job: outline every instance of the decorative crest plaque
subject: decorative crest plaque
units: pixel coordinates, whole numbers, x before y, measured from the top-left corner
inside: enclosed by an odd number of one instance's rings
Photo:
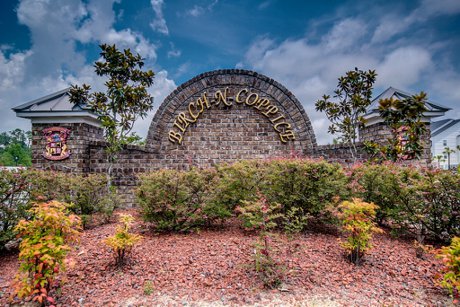
[[[65,159],[69,157],[71,153],[67,146],[67,139],[71,132],[69,129],[61,127],[49,127],[51,128],[46,128],[42,131],[44,136],[46,140],[46,144],[45,151],[43,155],[44,158],[55,161]]]

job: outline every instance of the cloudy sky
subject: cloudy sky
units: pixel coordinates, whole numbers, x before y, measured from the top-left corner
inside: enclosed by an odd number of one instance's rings
[[[453,108],[447,116],[460,118],[460,0],[376,1],[363,0],[341,1],[252,0],[192,0],[188,1],[154,0],[1,0],[0,5],[0,89],[0,132],[17,128],[30,129],[30,122],[17,118],[10,108],[75,84],[88,83],[99,89],[103,82],[95,76],[92,65],[99,57],[98,44],[107,43],[138,51],[146,60],[146,66],[156,72],[155,84],[151,89],[157,107],[175,87],[202,72],[225,68],[242,68],[258,71],[276,80],[291,90],[303,104],[313,125],[319,145],[332,141],[326,131],[329,124],[324,116],[314,110],[314,102],[324,94],[331,94],[337,84],[337,78],[355,67],[365,70],[374,68],[378,73],[374,96],[391,86],[413,93],[426,91],[431,101]],[[152,116],[137,124],[137,132],[145,136]]]

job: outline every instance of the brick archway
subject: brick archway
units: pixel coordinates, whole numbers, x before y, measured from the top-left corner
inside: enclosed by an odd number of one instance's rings
[[[309,155],[315,152],[316,140],[310,121],[301,104],[294,95],[281,84],[263,75],[252,71],[232,69],[211,71],[199,75],[181,85],[167,97],[159,108],[150,126],[145,147],[158,154],[158,158],[166,163],[186,163],[191,160],[199,164],[206,164],[244,159],[263,158],[287,156],[293,153]]]

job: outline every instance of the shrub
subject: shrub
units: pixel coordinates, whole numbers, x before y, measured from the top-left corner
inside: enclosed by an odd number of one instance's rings
[[[118,226],[117,230],[115,235],[107,238],[104,240],[105,244],[111,248],[114,253],[115,259],[115,264],[118,266],[122,266],[125,262],[125,257],[129,254],[136,243],[141,239],[140,235],[133,234],[129,232],[131,226],[134,219],[131,215],[127,214],[121,214],[119,220],[122,225]]]
[[[345,249],[351,262],[355,264],[359,264],[365,254],[371,246],[370,241],[372,237],[372,233],[380,230],[373,223],[378,206],[372,203],[363,202],[361,199],[354,198],[353,201],[343,201],[338,208],[339,211],[338,216],[343,225],[343,230],[348,236],[346,241],[341,243]]]
[[[449,290],[450,294],[453,296],[456,301],[453,303],[458,303],[458,299],[460,298],[460,237],[454,237],[450,245],[442,248],[438,252],[438,257],[441,258],[444,264],[444,268],[442,270],[442,279],[438,282],[441,286]]]
[[[43,305],[47,302],[54,305],[55,301],[51,295],[50,291],[55,285],[56,281],[56,277],[60,270],[64,270],[64,259],[70,248],[67,244],[77,240],[80,232],[80,219],[75,215],[70,214],[64,204],[56,201],[38,204],[30,208],[31,220],[21,220],[15,228],[21,238],[19,259],[21,263],[17,280],[16,292],[19,297],[31,296],[33,300]]]
[[[245,201],[254,201],[257,197],[258,190],[268,199],[269,203],[277,203],[282,204],[282,212],[286,213],[294,207],[302,210],[304,214],[310,214],[317,217],[322,214],[324,208],[338,195],[343,198],[348,198],[347,185],[347,178],[342,168],[339,164],[303,159],[280,159],[265,161],[244,161],[229,165],[218,167],[219,178],[218,195],[219,200],[231,210]],[[300,214],[299,209],[295,212]]]
[[[216,201],[222,204],[230,211],[232,211],[244,201],[251,201],[257,199],[257,191],[262,191],[265,182],[265,178],[266,161],[246,160],[229,165],[228,164],[218,165],[217,168],[218,177],[216,189]]]
[[[406,200],[408,192],[405,186],[409,183],[420,178],[420,174],[417,169],[413,168],[399,166],[393,163],[386,163],[384,164],[367,164],[354,166],[350,173],[350,187],[354,196],[362,199],[366,202],[373,202],[379,206],[376,215],[377,220],[379,224],[388,223],[391,218],[394,214],[394,210],[398,207],[401,202]]]
[[[286,214],[283,215],[282,220],[282,226],[283,230],[289,234],[299,233],[300,232],[304,230],[308,223],[309,214],[304,214],[304,213],[302,208],[294,207],[293,207],[287,211]]]
[[[189,171],[161,170],[140,176],[140,184],[136,193],[138,202],[141,206],[143,218],[147,221],[153,223],[157,230],[162,231],[168,230],[179,231],[186,231],[203,225],[225,217],[230,216],[230,212],[215,200],[215,194],[214,190],[216,177],[215,171],[211,169],[200,171],[195,168]]]
[[[31,202],[42,201],[56,200],[72,204],[68,209],[82,217],[83,227],[86,228],[88,221],[93,214],[103,214],[104,221],[108,221],[112,214],[118,203],[115,190],[108,192],[107,187],[107,179],[105,175],[101,174],[93,174],[83,175],[49,171],[35,170],[29,170],[28,178],[30,186]]]
[[[322,214],[327,205],[333,202],[334,197],[338,196],[345,200],[348,196],[347,187],[347,178],[345,173],[340,165],[335,163],[329,163],[323,160],[317,161],[305,159],[280,159],[266,162],[266,181],[260,191],[268,198],[269,202],[278,203],[283,204],[283,214],[294,208],[303,209],[296,212],[299,214],[308,214],[318,218]]]
[[[277,226],[277,221],[283,216],[279,213],[281,206],[280,204],[270,204],[267,200],[262,194],[258,193],[259,199],[252,201],[243,201],[243,204],[235,209],[235,211],[238,215],[238,217],[242,222],[242,226],[247,230],[258,230],[265,231],[273,228]]]
[[[460,174],[448,171],[432,169],[418,169],[414,167],[404,166],[389,163],[382,165],[364,165],[356,167],[352,170],[350,183],[355,196],[360,197],[365,201],[376,203],[380,208],[377,212],[377,219],[380,223],[385,222],[393,228],[397,227],[416,236],[418,243],[423,244],[425,238],[443,241],[448,241],[454,236],[460,235]]]
[[[395,217],[406,221],[415,227],[418,225],[423,230],[422,234],[434,239],[447,242],[454,236],[460,236],[460,174],[449,171],[434,169],[425,169],[421,171],[423,176],[421,181],[416,182],[414,187],[415,193],[409,193],[415,199],[411,202],[406,203],[412,207],[404,207],[400,210],[396,211]]]
[[[27,210],[30,208],[29,201],[29,194],[26,176],[26,171],[21,170],[17,171],[0,170],[0,251],[4,248],[5,244],[13,239],[16,235],[15,228],[20,219],[28,219],[28,214]]]

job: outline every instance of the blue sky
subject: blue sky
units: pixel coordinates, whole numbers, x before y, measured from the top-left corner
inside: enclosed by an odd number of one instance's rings
[[[318,142],[323,145],[333,138],[326,133],[329,123],[324,115],[314,110],[314,102],[324,94],[331,94],[337,84],[337,78],[355,67],[362,69],[375,69],[378,73],[374,96],[390,86],[414,93],[422,90],[427,92],[431,101],[453,108],[448,117],[460,117],[460,20],[460,0],[381,1],[357,0],[351,1],[229,0],[172,1],[164,0],[2,0],[0,5],[0,104],[4,111],[0,113],[0,132],[17,128],[30,129],[29,121],[16,118],[9,108],[62,89],[73,83],[88,83],[99,89],[103,83],[94,73],[92,65],[98,58],[98,44],[107,43],[138,51],[146,60],[146,66],[156,71],[156,81],[150,91],[155,96],[156,108],[175,87],[202,72],[224,68],[243,68],[257,71],[277,80],[293,92],[302,103],[313,125]],[[152,115],[136,124],[138,134],[146,135]]]

